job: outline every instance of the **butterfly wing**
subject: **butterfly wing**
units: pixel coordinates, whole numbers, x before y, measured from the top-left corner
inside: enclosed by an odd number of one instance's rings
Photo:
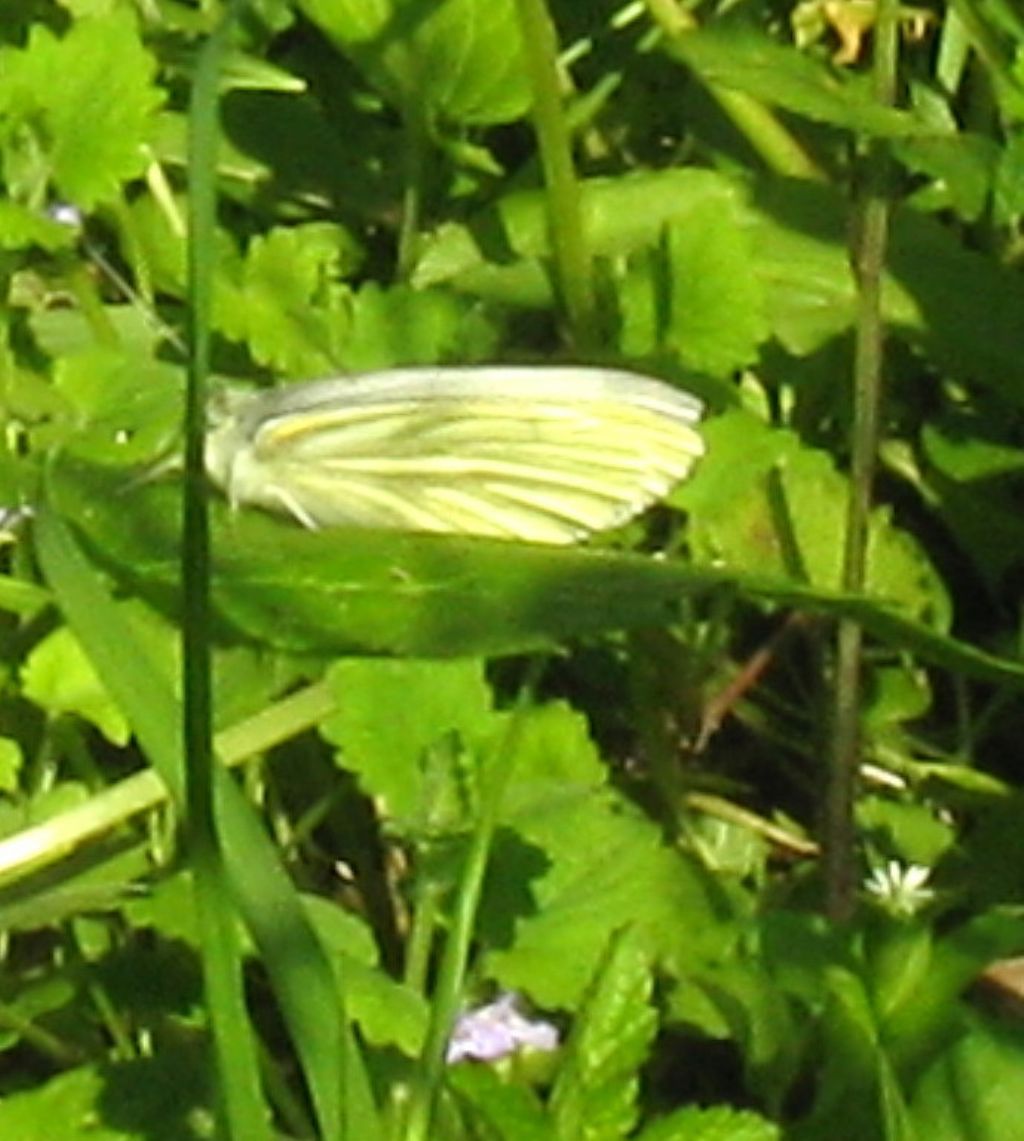
[[[356,526],[470,534],[562,544],[621,523],[666,493],[687,474],[704,447],[696,426],[702,407],[699,401],[660,382],[618,371],[578,368],[487,368],[465,369],[404,369],[295,385],[264,394],[236,397],[208,435],[207,467],[234,503],[251,503],[291,514],[310,527]]]

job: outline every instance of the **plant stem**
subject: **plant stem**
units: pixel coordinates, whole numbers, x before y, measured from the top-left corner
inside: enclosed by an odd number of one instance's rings
[[[585,230],[580,190],[574,167],[571,135],[560,89],[556,30],[543,0],[516,0],[525,60],[532,90],[532,114],[546,186],[546,203],[557,290],[568,319],[570,335],[576,346],[585,352],[594,349],[599,342],[592,259]]]
[[[543,658],[537,656],[530,663],[502,739],[481,770],[482,780],[479,815],[470,841],[454,906],[450,929],[440,964],[420,1073],[413,1088],[404,1141],[427,1141],[431,1137],[434,1108],[445,1061],[445,1052],[461,999],[474,928],[489,857],[506,790],[509,784],[524,722],[545,663]]]
[[[881,299],[889,223],[889,156],[884,143],[873,141],[868,150],[860,227],[851,256],[858,288],[858,303],[854,371],[854,417],[851,476],[841,586],[852,595],[863,592],[866,581],[871,502],[878,442],[882,386],[884,332]],[[827,914],[836,922],[846,921],[852,914],[855,902],[854,804],[856,772],[859,766],[862,628],[857,621],[844,617],[838,627],[829,784],[824,821],[824,865]],[[898,6],[896,0],[880,0],[875,35],[874,84],[878,105],[890,108],[895,101],[898,54]]]
[[[218,97],[221,68],[232,24],[241,12],[243,0],[232,0],[221,22],[199,53],[190,108],[189,129],[189,168],[190,172],[188,258],[191,321],[185,417],[185,469],[181,563],[183,598],[183,730],[186,811],[184,823],[188,856],[191,865],[201,948],[204,986],[217,1064],[217,1105],[223,1137],[232,1141],[261,1141],[270,1137],[267,1111],[262,1094],[256,1048],[245,1005],[242,955],[234,908],[225,905],[230,894],[218,829],[213,741],[210,628],[210,541],[205,479],[206,382],[209,368],[216,199],[216,155],[219,138]]]

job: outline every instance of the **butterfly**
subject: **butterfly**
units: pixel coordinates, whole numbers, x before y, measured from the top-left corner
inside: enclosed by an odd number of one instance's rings
[[[663,496],[687,476],[705,447],[697,426],[704,407],[697,398],[663,382],[628,372],[578,366],[489,366],[401,368],[294,384],[261,392],[229,390],[212,402],[204,457],[208,475],[234,506],[253,505],[290,516],[308,528],[357,527],[485,536],[549,544],[567,544],[624,522]]]

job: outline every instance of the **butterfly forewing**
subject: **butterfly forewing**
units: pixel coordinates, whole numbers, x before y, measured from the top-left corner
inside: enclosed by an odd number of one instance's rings
[[[207,466],[234,504],[252,503],[290,514],[307,526],[357,526],[474,534],[564,544],[624,521],[666,493],[687,474],[704,447],[696,425],[701,402],[662,383],[627,373],[588,369],[481,369],[402,370],[296,385],[232,402],[208,434]]]

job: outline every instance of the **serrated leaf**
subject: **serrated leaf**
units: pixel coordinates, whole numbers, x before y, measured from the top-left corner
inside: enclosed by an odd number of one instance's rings
[[[639,1073],[656,1032],[657,1018],[650,1002],[653,979],[649,957],[644,941],[629,927],[612,936],[596,975],[589,986],[564,1050],[549,1104],[557,1135],[563,1141],[616,1141],[627,1136],[636,1122]]]
[[[747,273],[759,281],[771,333],[793,354],[807,355],[854,324],[856,291],[849,258],[848,207],[834,189],[796,180],[754,183],[695,168],[583,181],[581,189],[587,234],[592,252],[615,266],[619,259],[657,249],[664,228],[702,200],[741,220],[753,253]],[[1024,311],[1024,284],[1017,273],[969,249],[936,220],[908,208],[895,212],[883,297],[884,318],[894,331],[928,356],[938,369],[971,383],[987,385],[1018,407],[1024,398],[1024,362],[1016,332],[1019,312]],[[544,262],[549,256],[544,199],[540,192],[511,193],[464,226],[446,225],[425,242],[412,280],[418,285],[446,283],[461,291],[520,307],[548,308],[554,300]]]
[[[350,323],[344,345],[339,347],[338,363],[347,370],[356,372],[431,361],[455,360],[462,362],[485,359],[497,349],[497,328],[479,307],[454,294],[438,290],[415,290],[401,284],[384,289],[370,282],[353,295],[350,306]]]
[[[6,48],[0,59],[5,84],[0,89],[0,136],[9,148],[6,158],[8,183],[17,183],[24,194],[39,195],[50,182],[58,193],[85,210],[120,197],[122,183],[143,173],[147,160],[144,148],[152,129],[152,118],[163,97],[154,83],[157,62],[142,45],[131,9],[120,5],[117,10],[74,22],[59,39],[42,24],[34,24],[25,49]]]
[[[256,361],[296,376],[316,376],[336,369],[338,349],[347,335],[349,289],[341,281],[346,259],[352,255],[352,240],[341,227],[328,223],[310,223],[301,226],[279,227],[253,239],[246,254],[237,290],[222,282],[216,298],[216,325],[228,336],[247,343]]]
[[[778,1126],[749,1109],[735,1109],[731,1106],[687,1106],[653,1124],[637,1136],[637,1141],[781,1141],[782,1135]]]
[[[320,726],[323,736],[341,749],[340,762],[357,776],[364,791],[379,801],[384,815],[420,831],[455,830],[466,826],[476,794],[476,770],[482,744],[500,723],[492,709],[492,696],[484,678],[482,663],[471,659],[447,663],[345,659],[332,665],[326,678],[337,698],[337,711]]]
[[[547,859],[548,867],[528,884],[537,911],[518,920],[513,945],[488,956],[488,970],[510,989],[525,991],[543,1008],[576,1007],[606,948],[609,931],[633,925],[647,953],[672,975],[681,974],[708,953],[719,952],[734,937],[721,911],[712,907],[707,882],[694,864],[665,847],[657,828],[616,794],[578,786],[525,801],[505,822]],[[493,877],[498,880],[518,873],[514,865],[503,871],[501,850],[495,854]]]
[[[688,1106],[656,1122],[640,1133],[636,1141],[781,1141],[782,1135],[778,1126],[750,1110],[741,1110],[726,1106],[701,1107]]]
[[[358,1024],[365,1039],[376,1046],[394,1046],[408,1057],[416,1057],[421,1049],[428,1021],[428,1008],[423,996],[395,980],[379,967],[377,950],[373,935],[365,920],[318,896],[305,896],[302,902],[335,972],[339,988],[339,1002],[344,1002],[346,1013]]]
[[[698,478],[679,487],[670,498],[691,513],[690,541],[701,560],[739,568],[773,568],[778,572],[834,589],[840,584],[848,483],[836,470],[831,456],[803,445],[793,433],[765,426],[746,413],[730,412],[708,423],[705,433],[709,448]],[[867,581],[870,592],[900,604],[909,612],[940,630],[949,628],[949,603],[941,580],[914,539],[896,527],[887,510],[875,510],[870,527]]]

